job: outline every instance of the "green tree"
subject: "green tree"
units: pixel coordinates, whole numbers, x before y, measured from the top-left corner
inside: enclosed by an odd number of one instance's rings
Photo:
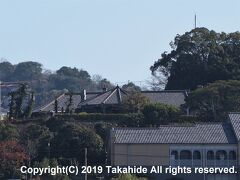
[[[211,31],[205,28],[196,28],[182,35],[177,35],[174,40],[171,44],[172,51],[169,53],[165,52],[162,54],[160,59],[156,61],[152,67],[150,68],[153,74],[158,72],[162,75],[167,78],[166,89],[195,89],[199,85],[205,85],[209,83],[213,82],[217,80],[229,80],[231,79],[236,80],[240,79],[240,65],[239,61],[240,45],[240,32],[231,33],[227,34],[222,32],[223,33],[218,33],[214,31]]]
[[[87,148],[88,150],[88,160],[89,164],[94,164],[99,163],[103,161],[102,157],[103,151],[103,142],[100,136],[96,134],[93,130],[85,126],[71,123],[67,123],[58,131],[52,143],[52,151],[51,155],[56,157],[57,158],[61,157],[65,158],[76,159],[78,160],[80,164],[84,164],[84,149]]]
[[[23,128],[21,134],[21,141],[24,146],[25,146],[31,160],[36,159],[41,159],[48,156],[49,154],[49,150],[48,143],[52,141],[53,136],[52,134],[47,127],[34,124],[30,124],[29,126]]]
[[[55,113],[58,113],[58,102],[57,97],[54,102],[54,109]]]
[[[105,78],[101,78],[103,77],[99,75],[93,75],[92,79],[95,87],[97,91],[98,90],[103,90],[104,88],[106,89],[110,89],[114,87],[114,86],[110,81]]]
[[[66,106],[67,106],[65,112],[68,113],[72,114],[74,109],[73,108],[73,95],[70,91],[70,93],[68,93],[69,97],[67,102],[65,103],[67,103]]]
[[[30,118],[32,114],[33,108],[34,107],[35,97],[34,92],[31,92],[29,96],[30,96],[29,99],[27,106],[24,112],[24,116],[28,118]]]
[[[81,69],[66,67],[65,66],[57,70],[56,74],[52,74],[49,78],[50,78],[50,82],[54,84],[54,88],[59,90],[62,89],[68,89],[68,90],[73,92],[75,91],[79,91],[87,87],[91,86],[92,82],[91,77],[87,71]]]
[[[180,110],[174,106],[163,104],[158,103],[154,104],[148,104],[143,107],[142,112],[144,116],[144,124],[147,125],[157,125],[171,123],[175,121],[178,115],[180,115]]]
[[[134,82],[130,82],[128,83],[123,85],[122,88],[123,89],[127,91],[141,91],[141,88],[133,83]]]
[[[6,61],[2,62],[0,64],[0,81],[9,81],[9,77],[11,77],[11,76],[14,71],[14,67],[10,62]]]
[[[18,90],[10,92],[8,95],[10,97],[9,108],[9,117],[10,119],[14,118],[18,118],[27,117],[27,118],[31,117],[32,112],[35,100],[34,92],[29,92],[29,89],[27,85],[25,84],[20,84],[20,86]]]
[[[30,80],[28,81],[36,80],[40,79],[42,74],[42,66],[41,64],[37,62],[27,61],[28,62],[24,62],[17,64],[11,78],[14,81],[19,81],[17,80],[23,81]]]
[[[14,140],[18,140],[20,136],[19,133],[18,129],[16,128],[17,127],[11,124],[6,124],[2,122],[0,122],[0,141],[7,141]]]
[[[186,104],[190,107],[190,111],[194,112],[204,120],[209,121],[215,121],[224,120],[229,112],[232,111],[240,111],[240,81],[232,80],[228,80],[230,81],[218,81],[214,83],[209,84],[209,85],[195,90],[190,93],[186,100]]]
[[[0,178],[3,179],[16,178],[20,176],[20,174],[19,170],[20,166],[24,164],[24,163],[28,158],[28,157],[26,153],[24,147],[17,142],[18,141],[1,141],[0,144],[0,150],[1,148],[0,155]]]
[[[57,159],[50,159],[44,158],[42,161],[38,162],[37,161],[34,165],[34,167],[40,168],[39,167],[43,168],[47,168],[48,166],[53,167],[62,166],[58,163]],[[45,180],[43,179],[52,180],[70,180],[70,179],[67,175],[63,174],[59,174],[59,173],[55,175],[53,175],[45,174],[41,176],[37,176],[37,179],[41,179]]]
[[[150,102],[150,101],[147,97],[142,95],[141,92],[135,91],[131,91],[126,95],[127,96],[123,98],[123,106],[126,111],[132,113],[137,113],[141,111],[144,106]]]
[[[16,92],[11,92],[9,93],[8,94],[9,98],[10,96],[9,109],[9,119],[15,118],[16,116],[17,111],[16,107],[17,109],[16,104],[16,94],[17,96]]]
[[[17,118],[22,117],[23,117],[24,113],[24,100],[27,95],[27,85],[25,84],[21,84],[19,88],[16,92],[16,100],[15,98],[16,104],[16,116]]]

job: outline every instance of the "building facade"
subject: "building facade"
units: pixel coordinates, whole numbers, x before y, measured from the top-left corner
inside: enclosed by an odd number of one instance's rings
[[[118,165],[123,166],[130,165],[153,166],[158,165],[175,167],[179,166],[190,167],[233,167],[231,166],[239,167],[240,161],[240,142],[239,144],[240,136],[240,113],[230,113],[228,121],[221,123],[201,123],[185,126],[178,125],[170,126],[161,126],[157,128],[120,128],[112,129],[110,135],[110,143],[111,165]],[[208,175],[207,179],[229,179],[234,180],[238,179],[237,175]],[[199,179],[203,178],[202,175]],[[184,179],[188,179],[186,176]]]

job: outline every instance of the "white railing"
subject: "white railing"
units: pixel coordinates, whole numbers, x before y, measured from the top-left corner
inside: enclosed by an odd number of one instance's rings
[[[215,160],[206,160],[206,167],[215,167]]]
[[[202,161],[203,160],[171,160],[170,162],[173,167],[179,166],[192,167],[204,167],[202,166],[211,167],[228,167],[235,166],[237,165],[237,161],[235,160],[206,160],[205,162],[205,166]]]
[[[237,166],[237,161],[235,160],[229,160],[229,167],[233,166]]]
[[[193,167],[202,167],[202,160],[200,159],[198,160],[193,160]]]

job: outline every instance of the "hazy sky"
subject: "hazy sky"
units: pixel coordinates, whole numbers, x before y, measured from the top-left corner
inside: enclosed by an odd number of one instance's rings
[[[151,74],[149,68],[160,56],[163,51],[170,51],[169,42],[172,41],[176,34],[181,34],[192,29],[194,25],[194,14],[197,13],[198,19],[198,26],[202,26],[219,31],[233,32],[240,30],[240,0],[234,0],[223,1],[217,0],[113,0],[0,0],[0,57],[7,59],[11,62],[16,63],[23,61],[39,61],[46,69],[56,70],[62,66],[68,66],[82,68],[88,71],[91,75],[95,74],[99,74],[109,79],[113,82],[120,82],[129,80],[134,81],[144,81],[149,78]]]

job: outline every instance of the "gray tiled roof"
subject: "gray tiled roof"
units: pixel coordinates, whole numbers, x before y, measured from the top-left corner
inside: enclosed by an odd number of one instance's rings
[[[142,91],[142,94],[149,98],[151,102],[157,103],[161,103],[171,105],[175,105],[173,106],[179,107],[183,104],[185,103],[185,99],[187,95],[187,92],[183,90],[165,90],[163,91]]]
[[[88,105],[93,105],[110,104],[121,104],[122,102],[122,97],[126,96],[127,94],[128,93],[117,86],[115,88],[102,93],[95,97],[89,99],[85,101],[80,103],[79,106]]]
[[[58,102],[58,111],[62,111],[61,110],[63,106],[64,111],[66,109],[69,98],[69,95],[68,95],[64,93],[64,94],[61,95],[57,98]],[[55,100],[52,100],[52,101],[45,105],[41,107],[34,110],[34,112],[42,111],[49,112],[54,111]],[[80,101],[81,103],[81,95],[79,94],[73,94],[73,109],[76,109],[79,103]],[[92,99],[91,98],[96,96],[100,93],[98,92],[89,92],[86,94],[86,98],[88,99]]]
[[[232,126],[234,130],[234,132],[238,141],[240,140],[240,113],[235,113],[231,112],[233,113],[229,113],[229,118],[231,122]]]
[[[111,132],[115,139],[114,143],[120,143],[149,144],[159,143],[168,144],[180,144],[178,143],[185,144],[183,143],[190,144],[200,144],[198,143],[207,144],[212,144],[216,143],[221,144],[233,144],[237,143],[234,135],[229,124],[215,123],[207,123],[203,124],[197,124],[190,126],[161,126],[158,128],[121,128],[113,130]]]
[[[187,96],[187,92],[183,90],[169,91],[171,90],[166,90],[162,91],[141,91],[142,95],[143,95],[149,98],[150,101],[154,103],[160,103],[172,105],[179,107],[183,104],[185,103],[185,97]],[[128,92],[124,90],[123,90],[118,86],[113,89],[105,92],[93,98],[83,102],[78,105],[80,106],[87,105],[91,105],[110,104],[120,104],[122,101],[123,97],[127,95]]]

